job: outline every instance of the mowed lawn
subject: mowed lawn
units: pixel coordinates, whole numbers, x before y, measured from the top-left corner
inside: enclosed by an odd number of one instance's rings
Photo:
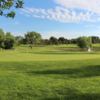
[[[12,50],[6,50],[8,51],[1,50],[0,53],[0,100],[100,100],[100,59],[99,44],[98,46],[96,45],[95,47],[97,51],[94,50],[94,51],[90,53],[81,51],[74,45],[68,46],[64,45],[62,46],[48,46],[34,47],[33,47],[32,51],[30,48],[26,47],[17,47],[16,49]]]

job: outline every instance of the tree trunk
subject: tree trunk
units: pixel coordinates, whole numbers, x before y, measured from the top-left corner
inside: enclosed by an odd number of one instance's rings
[[[32,49],[33,46],[32,45],[28,46]]]

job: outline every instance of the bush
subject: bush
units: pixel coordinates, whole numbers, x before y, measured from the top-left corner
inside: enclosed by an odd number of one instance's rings
[[[77,40],[77,44],[80,48],[88,50],[91,48],[92,44],[91,38],[89,37],[79,37]]]
[[[14,40],[8,39],[10,40],[5,40],[4,43],[4,49],[12,49],[14,45]]]
[[[12,49],[14,45],[15,41],[15,40],[14,36],[10,35],[12,34],[8,32],[9,33],[4,34],[3,31],[0,31],[0,48],[5,49]]]

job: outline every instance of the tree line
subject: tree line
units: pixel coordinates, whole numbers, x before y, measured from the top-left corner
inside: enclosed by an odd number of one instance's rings
[[[94,43],[100,43],[100,38],[98,36],[84,37],[80,37],[73,39],[66,39],[65,37],[61,37],[57,38],[53,36],[52,36],[48,39],[43,39],[40,33],[36,32],[32,31],[34,32],[28,32],[23,36],[15,36],[11,34],[13,33],[8,32],[4,32],[1,28],[0,31],[0,48],[5,49],[11,49],[16,45],[20,45],[24,44],[25,45],[29,45],[30,49],[31,47],[32,49],[33,45],[52,45],[67,44],[76,44],[81,48],[85,49],[89,49],[92,45]]]
[[[52,45],[65,44],[77,44],[78,41],[79,43],[79,38],[82,38],[80,37],[72,39],[67,39],[63,37],[55,38],[57,37],[52,36],[48,39],[44,39],[43,42],[43,43],[47,45],[54,44]],[[90,36],[91,40],[91,41],[93,44],[100,43],[100,38],[97,36]],[[84,35],[83,37],[85,37]]]

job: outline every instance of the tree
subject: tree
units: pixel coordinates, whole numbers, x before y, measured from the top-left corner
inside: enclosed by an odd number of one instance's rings
[[[29,32],[25,35],[25,39],[27,43],[28,44],[29,44],[32,49],[33,45],[34,44],[39,44],[41,40],[41,35],[39,33],[35,32]]]
[[[70,42],[72,44],[77,44],[77,39],[71,39]]]
[[[92,39],[92,43],[100,43],[100,38],[96,36],[92,36],[91,39]]]
[[[49,45],[50,43],[51,42],[47,39],[42,39],[42,44],[45,45]]]
[[[10,32],[7,32],[5,36],[5,39],[3,43],[3,48],[6,49],[12,49],[14,45],[15,41],[15,39],[13,35],[12,36]]]
[[[24,38],[21,36],[17,36],[15,37],[16,45],[24,44]]]
[[[12,33],[8,32],[7,31],[6,35],[2,29],[0,29],[0,48],[5,49],[12,49],[14,45],[14,36],[10,34]]]
[[[58,39],[52,36],[51,38],[50,36],[49,42],[50,40],[50,44],[54,44],[57,45],[58,43]]]
[[[15,16],[15,11],[12,9],[17,8],[22,8],[23,6],[23,0],[0,0],[0,16],[4,16],[14,18]]]
[[[0,48],[2,48],[2,44],[4,40],[5,36],[5,34],[3,30],[1,28],[0,31]]]
[[[77,40],[77,44],[80,48],[88,50],[90,53],[92,44],[91,37],[79,37]]]
[[[66,39],[63,37],[59,37],[58,41],[60,45],[61,44],[65,44],[66,43]]]

